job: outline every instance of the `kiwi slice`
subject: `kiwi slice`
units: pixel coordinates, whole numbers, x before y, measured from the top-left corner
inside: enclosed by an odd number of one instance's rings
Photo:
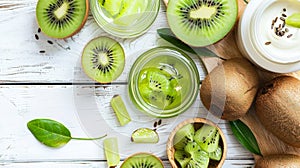
[[[143,98],[147,103],[152,105],[160,109],[168,109],[168,105],[169,107],[175,100],[177,98],[180,96],[180,91],[176,90],[178,83],[177,79],[172,76],[166,72],[158,68],[154,68],[150,67],[151,68],[146,68],[141,71],[138,80],[138,86],[139,92]]]
[[[198,166],[200,167],[204,167],[206,168],[208,166],[209,162],[209,155],[204,151],[202,151],[200,146],[195,142],[188,142],[184,149],[185,152],[190,154],[191,158],[191,160],[195,161]]]
[[[134,24],[143,13],[145,10],[147,6],[148,1],[142,0],[122,0],[122,5],[118,15],[116,17],[114,21],[115,24],[124,25],[122,26],[127,26],[130,24]]]
[[[114,111],[121,126],[123,126],[127,124],[131,121],[131,119],[130,115],[129,115],[126,107],[120,95],[114,95],[116,96],[112,96],[114,97],[112,98],[110,103]]]
[[[125,160],[121,166],[121,168],[164,168],[163,164],[161,160],[155,156],[149,153],[138,153],[129,157]]]
[[[180,39],[187,44],[198,47],[206,46],[217,42],[226,36],[233,27],[236,21],[238,12],[238,6],[236,0],[169,0],[168,4],[167,13],[167,19],[170,27],[173,33]]]
[[[196,131],[194,139],[203,150],[209,153],[214,151],[217,150],[219,142],[220,135],[216,127],[206,124],[204,124],[200,129]]]
[[[38,24],[42,32],[51,37],[56,38],[66,38],[71,36],[78,32],[83,26],[87,19],[89,8],[89,0],[39,0],[36,7],[36,16]]]
[[[176,150],[174,154],[174,157],[175,159],[181,167],[181,168],[185,168],[188,163],[189,163],[191,159],[191,155],[190,154],[185,152],[185,151],[180,150]]]
[[[120,76],[123,71],[125,63],[125,56],[124,51],[121,45],[115,40],[108,37],[99,37],[90,41],[85,47],[82,54],[82,67],[87,76],[96,81],[100,83],[109,83],[113,81]]]
[[[177,150],[184,150],[185,146],[189,143],[187,142],[192,142],[194,139],[195,130],[193,124],[188,124],[184,126],[177,131],[174,137],[173,144],[174,144],[174,148]]]
[[[218,161],[221,160],[222,154],[222,150],[221,146],[217,146],[219,147],[213,152],[208,153],[210,159]]]
[[[110,137],[112,138],[107,138],[103,140],[105,154],[107,161],[108,167],[115,167],[119,164],[120,160],[120,158],[118,148],[118,142],[116,137]]]
[[[286,24],[290,26],[297,27],[295,28],[300,28],[300,13],[295,13],[293,14],[286,19]]]
[[[190,161],[186,166],[186,168],[208,168],[209,162],[209,158],[207,153],[203,151],[200,151],[196,153],[195,152],[194,157],[192,157]]]
[[[114,16],[118,15],[120,11],[122,6],[122,2],[124,1],[121,0],[99,0],[100,5],[112,16],[114,17]]]
[[[156,131],[148,128],[140,128],[136,130],[132,133],[132,134],[131,138],[132,142],[139,143],[157,143],[159,141],[159,137]]]

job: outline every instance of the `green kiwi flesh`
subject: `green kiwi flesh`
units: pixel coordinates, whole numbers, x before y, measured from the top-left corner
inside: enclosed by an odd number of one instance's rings
[[[88,15],[89,5],[89,0],[39,0],[36,7],[36,16],[38,24],[41,29],[41,31],[50,37],[57,38],[66,38],[71,36],[78,32],[83,26],[86,21]]]
[[[230,31],[233,27],[236,21],[238,12],[238,6],[236,0],[176,0],[169,0],[167,10],[167,19],[170,27],[173,33],[181,40],[187,44],[192,46],[201,47],[210,45],[215,43],[224,38]]]
[[[121,45],[116,41],[108,37],[99,37],[90,41],[85,47],[82,54],[82,67],[87,76],[96,81],[100,83],[109,83],[113,81],[119,77],[123,71],[125,63],[125,54],[123,49]]]
[[[204,124],[200,129],[195,132],[195,136],[194,138],[195,140],[201,148],[202,149],[208,153],[216,151],[218,147],[220,135],[217,130],[216,127],[210,125]]]
[[[168,109],[177,98],[180,98],[180,90],[175,89],[179,86],[177,79],[165,71],[158,68],[150,67],[151,68],[146,68],[141,71],[138,80],[138,86],[139,92],[144,100],[144,101],[158,109]]]
[[[158,143],[159,139],[159,137],[156,131],[148,128],[140,128],[136,130],[132,133],[131,137],[131,141],[137,143]]]
[[[149,153],[138,153],[129,157],[125,160],[121,166],[121,168],[164,168],[162,161],[155,156]]]
[[[131,121],[131,119],[130,115],[129,115],[126,107],[121,96],[120,95],[116,95],[111,99],[110,103],[114,111],[121,126],[123,126],[127,124]]]
[[[189,163],[191,159],[191,155],[188,153],[184,151],[180,150],[176,150],[174,154],[174,157],[175,159],[181,167],[181,168],[185,168],[188,163]]]
[[[193,142],[194,138],[195,130],[193,124],[188,124],[184,126],[177,131],[174,137],[173,143],[176,150],[184,150],[185,146],[189,143],[187,142]]]
[[[118,141],[116,137],[113,137],[109,138],[104,139],[104,141],[103,142],[105,154],[107,161],[108,166],[111,167],[115,167],[119,164],[120,160],[120,157],[118,147]]]
[[[222,154],[223,152],[221,146],[217,146],[219,147],[213,152],[208,153],[210,159],[218,161],[221,160]]]

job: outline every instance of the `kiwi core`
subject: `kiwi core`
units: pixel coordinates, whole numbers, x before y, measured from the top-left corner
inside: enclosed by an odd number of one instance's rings
[[[197,9],[193,10],[190,11],[190,17],[194,19],[209,19],[211,18],[216,14],[217,10],[215,7],[212,7],[204,6]]]
[[[54,11],[54,15],[59,19],[62,19],[67,13],[67,11],[69,7],[68,3],[66,3],[64,2],[59,8]]]

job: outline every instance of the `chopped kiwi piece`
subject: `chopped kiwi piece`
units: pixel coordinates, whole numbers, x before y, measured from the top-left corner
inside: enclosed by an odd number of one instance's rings
[[[168,2],[167,15],[167,19],[170,27],[173,33],[181,40],[187,44],[198,47],[207,46],[215,43],[224,38],[228,34],[235,24],[237,18],[238,10],[237,0],[199,0],[195,1],[187,0],[171,0]]]
[[[140,128],[136,130],[132,133],[132,134],[131,138],[132,142],[139,143],[157,143],[159,141],[159,137],[156,131],[148,128]]]
[[[121,166],[121,168],[164,168],[163,164],[161,160],[155,156],[149,153],[138,153],[129,157],[125,160]]]
[[[174,154],[174,157],[177,162],[178,162],[181,167],[181,168],[185,168],[188,163],[189,163],[191,159],[191,155],[188,153],[184,151],[180,150],[176,150]]]
[[[103,142],[104,146],[105,154],[107,161],[108,167],[115,167],[119,164],[120,160],[120,158],[118,148],[118,142],[116,137],[111,137],[113,138],[106,138]]]
[[[214,151],[217,150],[219,142],[219,140],[220,136],[218,131],[216,127],[210,125],[204,124],[200,129],[196,131],[194,139],[203,150],[209,153]]]
[[[115,25],[116,24],[127,26],[128,24],[132,24],[137,21],[137,20],[143,13],[144,12],[147,5],[148,1],[142,0],[122,0],[122,6],[119,13],[116,17],[114,21]]]
[[[192,142],[194,138],[195,129],[194,128],[193,124],[188,124],[184,126],[177,131],[175,135],[173,140],[174,148],[177,150],[184,150],[184,149],[188,142]]]
[[[219,147],[213,152],[208,153],[210,159],[218,161],[221,160],[222,156],[222,150],[221,146],[217,146]]]
[[[82,54],[82,67],[87,76],[96,81],[100,83],[109,83],[113,81],[119,77],[123,71],[125,63],[125,54],[123,49],[121,45],[116,41],[108,37],[99,37],[90,41],[85,47]]]
[[[118,15],[122,7],[122,2],[124,1],[120,0],[104,0],[100,3],[104,9],[112,16],[114,17],[114,16]]]
[[[175,89],[179,86],[177,79],[175,78],[165,71],[161,70],[158,68],[154,68],[150,67],[152,68],[146,68],[141,71],[138,80],[138,88],[141,95],[144,100],[149,104],[159,109],[168,109],[169,106],[174,102],[176,98],[180,98],[181,94],[180,90]]]
[[[71,36],[78,32],[83,26],[86,21],[88,14],[89,7],[88,4],[89,4],[88,0],[39,0],[36,7],[36,16],[38,24],[42,32],[51,37],[56,38],[66,38]]]
[[[111,102],[110,102],[113,109],[121,126],[123,126],[127,124],[131,121],[131,119],[130,115],[129,115],[126,107],[120,95],[115,95],[111,100]]]

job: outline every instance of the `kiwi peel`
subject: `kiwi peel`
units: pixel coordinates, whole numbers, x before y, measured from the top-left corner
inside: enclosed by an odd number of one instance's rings
[[[231,30],[234,26],[237,18],[238,10],[237,0],[199,0],[195,1],[179,0],[171,0],[168,2],[167,15],[167,19],[170,27],[173,33],[181,40],[187,44],[192,46],[199,47],[207,46],[215,43],[224,38]]]
[[[123,163],[120,168],[151,168],[149,167],[158,168],[164,168],[163,164],[161,160],[155,156],[149,153],[137,153],[127,158]]]
[[[50,37],[61,39],[66,38],[72,36],[78,32],[82,28],[86,21],[88,16],[89,8],[89,0],[39,0],[36,7],[36,16],[38,24],[40,28],[43,33]]]
[[[82,67],[87,76],[96,81],[100,83],[109,83],[113,81],[119,77],[123,71],[125,64],[125,55],[124,51],[122,47],[118,42],[111,38],[102,36],[94,39],[89,42],[85,47],[82,54],[82,58],[81,63],[82,63]]]

